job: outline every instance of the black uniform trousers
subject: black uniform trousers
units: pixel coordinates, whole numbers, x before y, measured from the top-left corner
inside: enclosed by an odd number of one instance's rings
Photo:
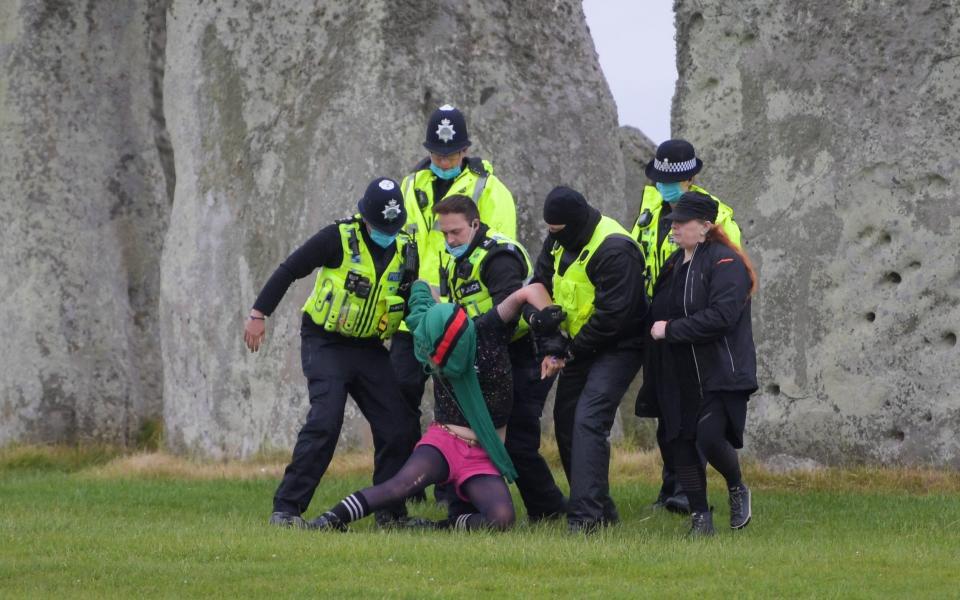
[[[575,359],[566,366],[559,377],[554,409],[555,431],[561,459],[570,487],[570,496],[567,509],[568,522],[585,524],[614,523],[619,519],[614,502],[609,494],[610,431],[623,395],[642,365],[642,350],[614,348],[585,359]]]
[[[305,422],[298,435],[291,461],[274,496],[274,510],[302,514],[307,508],[319,483],[333,456],[342,426],[347,395],[352,396],[371,427],[375,452],[373,484],[383,483],[397,473],[410,455],[418,437],[412,434],[416,415],[401,398],[386,349],[379,343],[361,344],[338,336],[302,335],[301,358],[303,372],[308,381],[310,409]],[[401,503],[389,510],[397,517],[405,514],[405,507]]]
[[[540,453],[541,433],[540,421],[547,396],[555,378],[541,379],[540,364],[536,359],[529,335],[513,343],[509,346],[513,383],[513,406],[507,427],[505,445],[518,473],[516,483],[530,520],[535,521],[565,513],[565,505],[563,495],[555,482],[549,467]]]
[[[421,435],[420,423],[421,403],[428,377],[421,363],[416,359],[413,349],[413,337],[411,333],[403,332],[398,332],[391,338],[390,361],[394,373],[399,385],[399,392],[403,401],[416,415],[415,421],[411,426],[411,433],[418,441]]]

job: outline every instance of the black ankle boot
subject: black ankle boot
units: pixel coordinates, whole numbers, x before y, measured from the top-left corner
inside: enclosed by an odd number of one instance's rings
[[[711,511],[695,512],[691,513],[691,528],[687,534],[691,537],[707,537],[712,536],[716,533],[713,524]]]
[[[729,488],[730,520],[730,527],[735,530],[741,529],[747,526],[752,517],[751,493],[748,487],[742,483]]]
[[[678,493],[667,498],[664,503],[664,507],[670,512],[677,514],[690,514],[691,510],[689,500],[687,494],[683,492],[678,492]]]

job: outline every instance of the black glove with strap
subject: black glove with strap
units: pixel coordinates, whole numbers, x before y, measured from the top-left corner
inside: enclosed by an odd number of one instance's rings
[[[542,335],[534,333],[532,334],[537,360],[541,361],[547,356],[553,356],[562,359],[567,359],[569,356],[568,350],[569,340],[559,332],[556,331],[550,334]]]
[[[551,305],[532,313],[528,317],[528,321],[531,331],[536,335],[544,336],[556,333],[566,317],[565,311],[558,305]]]

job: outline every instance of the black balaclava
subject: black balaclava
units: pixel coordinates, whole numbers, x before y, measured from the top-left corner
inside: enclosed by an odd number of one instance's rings
[[[586,244],[600,219],[600,213],[588,204],[584,196],[575,190],[562,186],[553,189],[548,195],[544,204],[543,215],[544,221],[550,225],[565,225],[561,231],[548,234],[567,250],[578,250]]]

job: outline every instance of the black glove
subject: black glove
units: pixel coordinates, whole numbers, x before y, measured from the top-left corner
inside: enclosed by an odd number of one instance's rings
[[[537,358],[540,362],[547,356],[552,356],[563,359],[568,358],[568,352],[569,340],[560,333],[556,331],[546,335],[533,334],[533,340]]]
[[[558,305],[552,305],[544,308],[529,315],[528,321],[531,331],[538,335],[547,335],[555,333],[564,320],[566,315],[562,308]]]

